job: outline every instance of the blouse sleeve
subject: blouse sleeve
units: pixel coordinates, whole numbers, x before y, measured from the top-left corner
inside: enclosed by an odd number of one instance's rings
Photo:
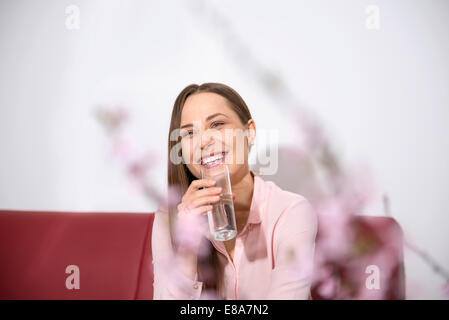
[[[153,287],[153,300],[196,300],[200,298],[203,283],[195,280],[197,280],[197,273],[194,281],[186,276],[179,267],[178,260],[172,246],[170,239],[168,223],[168,213],[160,211],[155,212],[152,234],[152,239],[153,271],[154,276]]]
[[[280,217],[274,232],[273,249],[274,253],[274,267],[271,273],[270,286],[269,293],[267,298],[272,300],[281,299],[289,300],[306,299],[310,299],[310,290],[312,279],[314,254],[315,248],[315,241],[317,230],[317,217],[313,208],[307,199],[304,198],[286,209]]]

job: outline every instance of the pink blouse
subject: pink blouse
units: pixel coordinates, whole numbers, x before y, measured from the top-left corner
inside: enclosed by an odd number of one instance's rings
[[[317,228],[317,216],[312,206],[306,198],[298,194],[283,190],[271,181],[265,181],[257,174],[251,171],[254,177],[254,190],[248,220],[241,233],[236,236],[233,262],[229,256],[223,242],[208,238],[218,252],[218,259],[224,271],[220,293],[226,300],[283,299],[310,299],[310,288],[312,279],[313,261]],[[208,299],[202,293],[202,282],[193,280],[185,276],[168,257],[174,256],[168,230],[168,215],[159,209],[155,214],[152,235],[152,246],[154,274],[154,299]],[[167,267],[173,271],[167,276]]]

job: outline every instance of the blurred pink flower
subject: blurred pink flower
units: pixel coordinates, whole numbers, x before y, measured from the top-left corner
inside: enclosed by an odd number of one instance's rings
[[[205,216],[201,216],[194,214],[183,214],[178,216],[178,219],[175,220],[175,229],[174,233],[177,246],[181,246],[187,249],[192,252],[196,253],[200,256],[205,256],[203,255],[209,254],[209,249],[204,241],[202,241],[204,236],[207,231],[207,220]]]
[[[337,280],[338,279],[331,276],[327,276],[323,281],[318,288],[318,293],[323,297],[328,299],[336,297],[338,293],[339,286]]]
[[[447,281],[443,284],[442,288],[443,294],[445,297],[449,298],[449,280],[445,280]]]
[[[122,106],[118,105],[119,106],[108,107],[100,106],[95,109],[95,114],[97,118],[103,125],[108,132],[111,133],[119,130],[128,119],[129,117],[128,111]]]
[[[346,210],[345,205],[342,200],[334,197],[333,199],[329,199],[319,204],[317,208],[319,231],[320,235],[316,245],[318,249],[317,250],[323,254],[325,254],[328,259],[337,260],[345,256],[353,241],[353,231],[350,226],[351,217],[350,213]]]
[[[119,133],[121,134],[116,134],[112,135],[111,149],[112,155],[124,164],[126,164],[132,161],[137,157],[136,150],[130,139],[126,137],[123,133]]]

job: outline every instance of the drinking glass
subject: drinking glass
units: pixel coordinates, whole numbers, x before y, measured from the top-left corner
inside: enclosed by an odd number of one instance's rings
[[[234,206],[232,196],[231,184],[230,179],[228,165],[221,163],[211,168],[201,167],[201,175],[202,179],[208,179],[217,181],[215,187],[221,187],[222,189],[219,202],[213,204],[213,209],[207,212],[209,227],[212,238],[218,241],[226,241],[234,238],[237,234]]]

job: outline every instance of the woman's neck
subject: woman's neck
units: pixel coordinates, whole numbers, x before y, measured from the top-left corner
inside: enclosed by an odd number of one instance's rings
[[[251,207],[252,200],[254,187],[254,178],[249,170],[243,177],[236,183],[232,185],[232,191],[235,196],[234,202],[234,206],[237,223],[242,222],[246,223],[247,218]]]

